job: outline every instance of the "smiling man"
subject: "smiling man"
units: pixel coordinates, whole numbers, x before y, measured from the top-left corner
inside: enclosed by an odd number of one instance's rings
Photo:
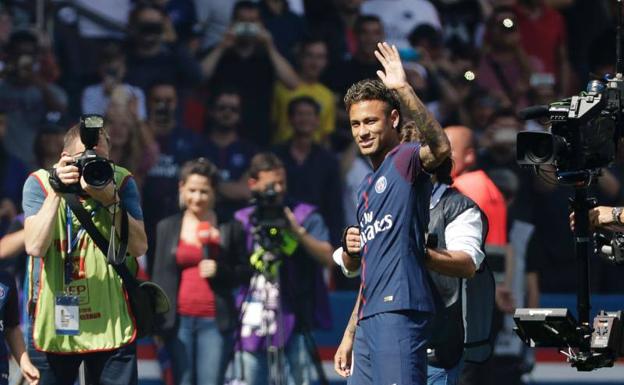
[[[425,170],[433,170],[450,155],[450,144],[439,124],[426,109],[406,80],[406,76],[396,47],[381,42],[375,54],[385,70],[376,72],[381,80],[365,80],[352,85],[344,98],[354,138],[362,154],[370,158],[374,169],[363,181],[358,190],[357,216],[359,227],[350,227],[345,234],[343,259],[362,264],[359,319],[354,348],[356,365],[348,383],[361,385],[372,384],[425,384],[427,380],[427,364],[426,349],[429,321],[434,311],[434,305],[425,265],[425,233],[429,219],[429,203],[431,192],[430,176]],[[399,130],[403,119],[413,121],[424,143],[413,142],[401,144]]]

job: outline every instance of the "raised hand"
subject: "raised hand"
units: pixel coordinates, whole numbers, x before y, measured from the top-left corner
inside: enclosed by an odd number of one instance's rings
[[[396,46],[390,46],[387,42],[377,44],[378,49],[374,53],[377,58],[384,68],[384,71],[378,70],[377,74],[387,88],[396,90],[408,85],[405,72]]]

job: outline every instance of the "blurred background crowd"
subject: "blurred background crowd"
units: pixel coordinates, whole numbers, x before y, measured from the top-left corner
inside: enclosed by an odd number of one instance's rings
[[[615,1],[599,0],[278,0],[245,1],[223,0],[85,0],[59,1],[6,0],[0,9],[0,236],[20,227],[21,191],[27,173],[58,161],[64,132],[83,113],[104,114],[110,132],[112,161],[133,171],[140,188],[147,232],[153,250],[156,222],[178,210],[178,175],[180,166],[189,159],[205,157],[219,169],[217,214],[220,221],[230,221],[233,212],[246,205],[252,196],[247,185],[249,161],[259,151],[272,150],[286,166],[289,196],[318,206],[329,229],[332,243],[338,245],[344,226],[355,223],[354,190],[371,167],[357,153],[342,102],[343,93],[355,81],[376,76],[379,65],[373,53],[377,42],[386,40],[399,48],[411,84],[443,126],[466,126],[472,130],[466,166],[486,171],[508,203],[507,226],[513,243],[513,227],[521,223],[533,229],[526,269],[538,273],[542,292],[574,292],[576,288],[573,239],[568,224],[568,198],[572,191],[515,164],[515,133],[524,130],[545,130],[545,121],[520,121],[516,112],[533,104],[545,104],[581,91],[589,80],[615,71]],[[624,205],[623,167],[620,161],[600,177],[594,192],[602,205]],[[599,293],[624,293],[621,268],[596,260],[592,267],[592,291]],[[357,280],[347,280],[337,271],[328,271],[327,278],[334,290],[357,289]],[[5,266],[21,271],[23,263],[11,258],[5,237],[0,242],[0,256]]]

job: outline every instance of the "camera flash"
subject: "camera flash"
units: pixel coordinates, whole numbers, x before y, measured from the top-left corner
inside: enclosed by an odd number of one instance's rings
[[[509,18],[505,18],[502,22],[503,26],[506,28],[510,29],[514,27],[514,22],[513,20]]]
[[[475,73],[473,71],[469,70],[464,73],[464,78],[468,81],[474,81],[476,77]]]

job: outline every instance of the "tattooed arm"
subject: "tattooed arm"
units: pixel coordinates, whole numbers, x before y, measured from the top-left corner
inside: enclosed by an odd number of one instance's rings
[[[374,53],[384,68],[384,71],[377,71],[377,75],[389,89],[393,89],[398,93],[403,111],[406,115],[404,120],[410,120],[414,122],[419,132],[423,145],[420,151],[421,164],[427,170],[433,170],[450,156],[451,151],[449,141],[440,125],[419,98],[408,82],[396,47],[385,43],[378,43],[378,49]]]

